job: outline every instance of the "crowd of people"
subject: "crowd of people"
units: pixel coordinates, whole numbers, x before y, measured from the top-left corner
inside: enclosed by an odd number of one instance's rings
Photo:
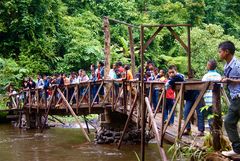
[[[42,75],[38,74],[35,82],[32,78],[24,79],[22,85],[22,90],[25,90],[38,88],[46,90],[45,94],[45,98],[48,99],[52,91],[49,87],[56,85],[61,86],[73,84],[77,84],[82,82],[93,81],[104,79],[104,62],[99,62],[96,68],[93,63],[90,67],[90,75],[88,76],[85,70],[81,69],[77,72],[71,72],[69,76],[66,74],[55,74],[52,76]],[[144,77],[144,81],[150,82],[153,81],[157,81],[165,83],[166,93],[166,106],[163,115],[165,122],[171,112],[171,111],[175,101],[175,95],[174,86],[175,82],[180,82],[185,81],[184,75],[179,73],[178,73],[176,65],[169,66],[167,72],[163,69],[158,69],[152,61],[147,61],[145,65]],[[141,70],[133,77],[129,65],[124,65],[120,62],[116,62],[118,63],[113,64],[108,76],[108,80],[109,79],[139,80],[141,76]],[[216,71],[217,64],[215,60],[211,60],[207,63],[208,73],[203,76],[203,81],[221,80],[221,76]],[[192,90],[186,92],[184,97],[186,101],[184,111],[184,118],[186,119],[196,99],[199,94],[199,91]],[[204,135],[204,113],[199,109],[205,105],[200,102],[196,110],[198,118],[198,124],[199,136]],[[161,89],[155,86],[152,91],[152,108],[155,112],[159,99]],[[212,104],[212,95],[210,90],[205,95],[205,101],[206,105],[211,106]],[[100,85],[93,85],[91,89],[91,99],[93,99]],[[96,102],[103,98],[104,92],[104,88],[101,88],[98,95]],[[191,133],[191,128],[189,123],[185,132],[186,136]],[[74,88],[69,88],[69,100],[74,93]],[[174,113],[170,119],[169,126],[174,125]],[[81,87],[79,94],[82,96],[87,87]],[[149,90],[147,87],[146,92],[148,96]],[[115,87],[117,89],[120,87],[116,84]],[[158,111],[161,112],[161,107]],[[116,89],[116,94],[118,91]],[[34,94],[34,91],[31,92]],[[208,122],[211,124],[211,121]]]
[[[217,64],[216,60],[209,60],[207,63],[208,72],[202,77],[202,81],[218,81],[227,82],[231,98],[232,101],[224,123],[229,137],[233,147],[233,151],[226,151],[222,154],[226,156],[231,156],[240,154],[240,139],[237,130],[237,123],[240,117],[240,110],[239,106],[240,100],[240,83],[239,79],[235,79],[235,77],[240,77],[240,62],[234,57],[235,47],[233,43],[229,41],[225,41],[219,45],[219,57],[227,62],[224,68],[224,77],[222,78],[220,74],[216,72]],[[46,89],[55,84],[61,86],[79,83],[82,82],[95,81],[104,79],[104,62],[99,62],[96,68],[93,63],[90,68],[90,75],[88,76],[85,70],[81,69],[77,73],[73,72],[68,76],[65,74],[56,74],[51,77],[44,75],[38,75],[36,82],[31,78],[23,80],[22,89],[32,89],[39,88]],[[144,74],[144,81],[159,81],[165,83],[166,93],[166,104],[163,115],[165,122],[172,110],[175,100],[175,82],[181,82],[185,81],[184,74],[178,73],[176,65],[169,66],[167,70],[157,68],[151,60],[146,62]],[[129,65],[124,65],[120,62],[113,64],[108,76],[111,79],[140,80],[141,76],[141,69],[134,77],[132,74]],[[204,112],[200,107],[209,106],[207,113],[211,113],[212,101],[212,90],[207,90],[202,101],[197,106],[196,110],[197,116],[198,136],[203,136],[205,128],[204,121]],[[186,120],[189,113],[194,103],[199,95],[199,91],[195,90],[189,90],[184,93],[185,104],[184,107],[184,119]],[[161,91],[162,90],[156,87],[152,91],[152,107],[154,111],[156,109]],[[191,134],[191,126],[189,122],[183,135],[187,135]],[[169,126],[174,125],[174,113],[170,119]],[[104,88],[99,91],[99,96],[104,95]],[[96,85],[93,89],[95,94],[99,87]],[[212,121],[210,118],[208,121],[210,128],[212,127]],[[149,89],[145,90],[149,95]],[[50,92],[46,97],[51,94]]]

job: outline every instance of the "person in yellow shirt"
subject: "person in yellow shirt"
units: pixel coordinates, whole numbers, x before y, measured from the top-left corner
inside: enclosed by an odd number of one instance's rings
[[[162,68],[159,72],[160,77],[159,81],[160,81],[164,82],[167,78],[166,77],[166,73]]]

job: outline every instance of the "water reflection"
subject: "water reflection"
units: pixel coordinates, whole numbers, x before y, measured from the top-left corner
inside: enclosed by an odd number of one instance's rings
[[[0,161],[66,161],[115,161],[136,161],[137,159],[134,153],[135,150],[139,155],[140,149],[140,145],[123,145],[119,151],[116,145],[98,145],[91,143],[86,142],[79,129],[53,128],[46,130],[42,134],[35,130],[28,130],[28,131],[16,128],[14,128],[10,125],[0,125]],[[151,161],[160,161],[158,151],[156,144],[149,144],[146,148],[146,160]]]

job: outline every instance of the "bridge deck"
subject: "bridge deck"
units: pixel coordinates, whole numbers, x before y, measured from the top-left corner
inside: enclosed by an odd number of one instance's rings
[[[197,126],[195,125],[191,125],[191,135],[183,135],[181,139],[181,143],[190,145],[190,144],[196,147],[203,147],[203,145],[204,141],[203,136],[197,136],[198,132]],[[178,121],[176,118],[173,125],[169,126],[168,127],[164,136],[164,139],[172,143],[174,143],[176,138],[177,138],[177,135]],[[159,113],[158,112],[155,119],[159,129],[161,129],[161,123],[162,115]],[[208,133],[209,131],[208,129],[205,129],[205,135],[207,131]],[[182,121],[182,124],[184,124],[184,121]]]

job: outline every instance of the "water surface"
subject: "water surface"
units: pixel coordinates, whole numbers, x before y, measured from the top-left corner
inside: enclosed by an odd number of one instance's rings
[[[41,134],[35,130],[26,130],[15,128],[9,124],[6,125],[0,124],[0,161],[137,161],[134,151],[140,154],[140,145],[123,145],[119,151],[115,144],[109,145],[99,145],[92,143],[88,143],[81,134],[80,129],[62,128],[53,128],[46,130]],[[160,161],[158,150],[156,144],[148,144],[146,147],[146,161]]]

